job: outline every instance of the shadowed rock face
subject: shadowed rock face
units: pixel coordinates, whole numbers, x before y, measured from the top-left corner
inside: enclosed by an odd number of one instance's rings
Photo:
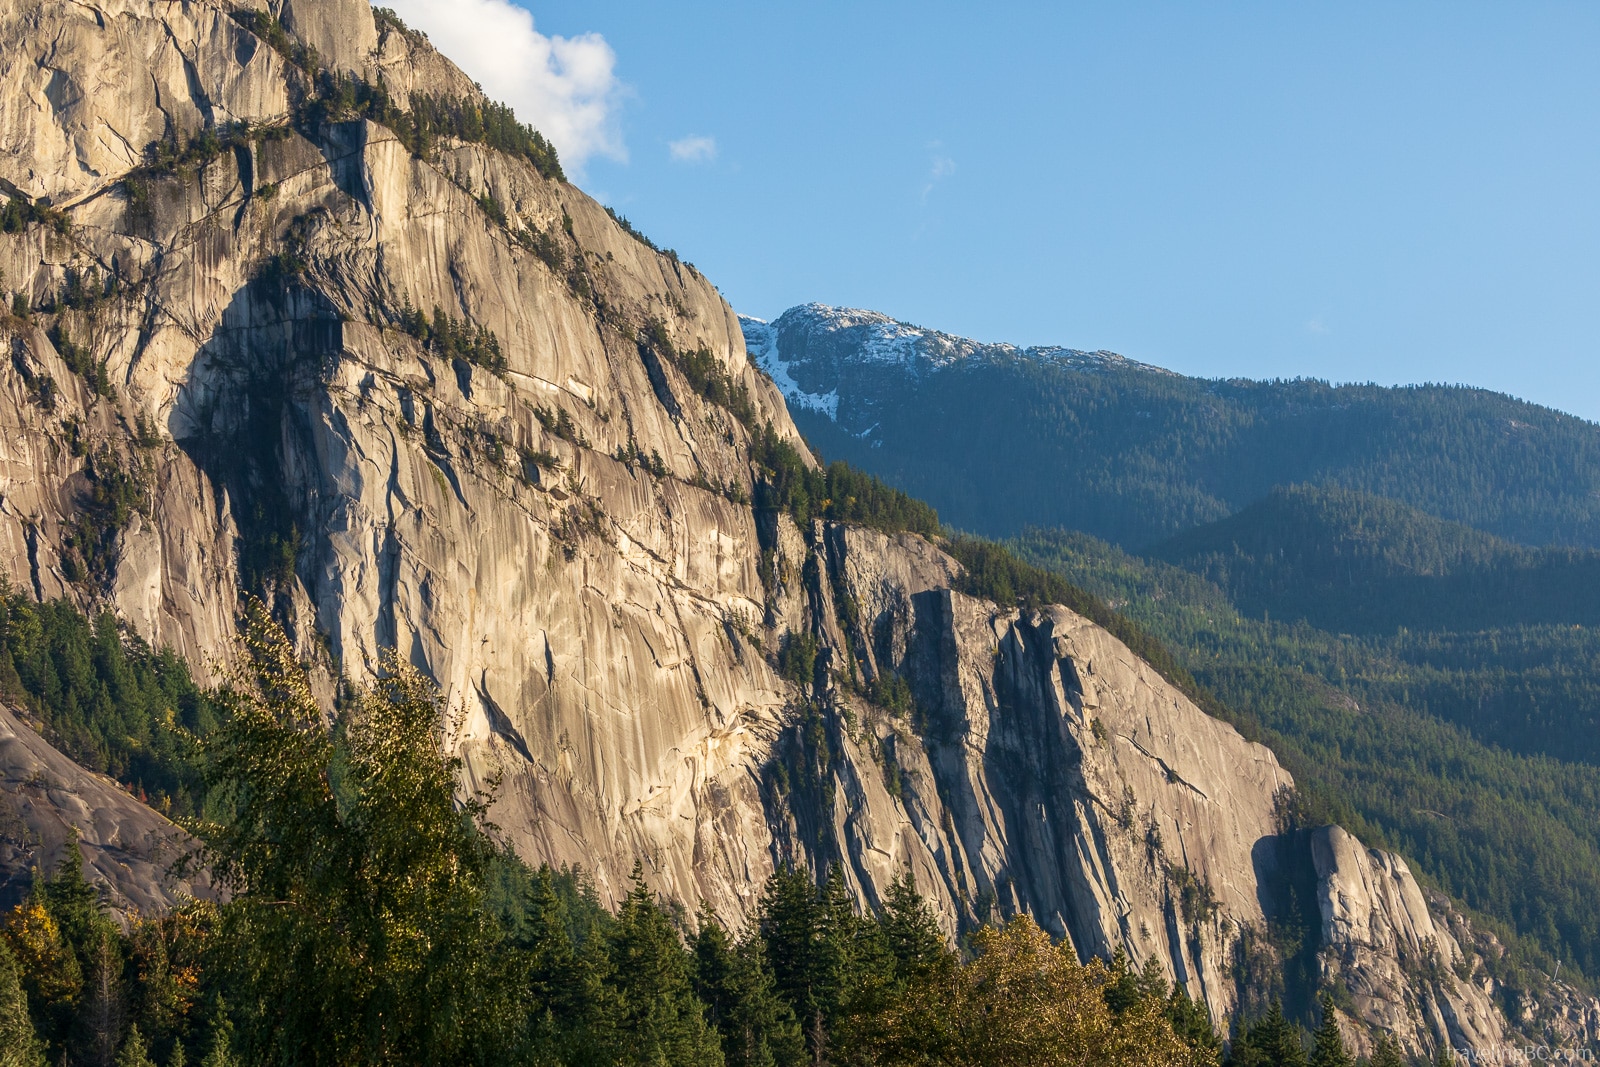
[[[21,89],[0,95],[0,180],[69,207],[70,226],[0,235],[0,275],[40,308],[75,275],[118,278],[116,292],[88,306],[7,322],[0,378],[0,559],[13,582],[40,597],[109,605],[151,642],[173,645],[203,674],[227,656],[241,588],[262,594],[326,677],[362,678],[394,647],[437,679],[455,710],[448,743],[465,758],[468,789],[499,782],[492,818],[529,861],[583,864],[607,900],[619,898],[636,859],[655,888],[692,910],[703,899],[729,921],[743,919],[775,863],[838,864],[865,905],[908,865],[950,929],[1026,909],[1085,955],[1125,948],[1137,965],[1152,956],[1221,1018],[1240,1002],[1240,947],[1266,924],[1280,864],[1274,801],[1292,782],[1270,753],[1204,713],[1107,633],[1062,607],[1026,613],[952,592],[959,566],[928,541],[753,512],[749,432],[763,423],[801,444],[779,393],[749,361],[737,318],[699,272],[636,241],[582,192],[479,145],[448,142],[419,159],[385,127],[362,120],[289,128],[301,78],[218,3],[87,5],[0,0],[0,67]],[[412,88],[471,99],[477,90],[419,37],[377,30],[365,5],[292,0],[283,21],[333,62],[406,98]],[[169,175],[129,175],[149,141],[229,119],[280,127]],[[141,491],[127,524],[99,531],[108,550],[91,558],[81,546],[92,488],[113,468],[131,474]],[[750,403],[744,420],[698,394],[673,354],[703,350]],[[411,309],[444,314],[505,361],[469,360],[418,337]],[[816,637],[818,670],[805,686],[779,676],[776,653],[788,636]],[[139,909],[168,903],[153,871],[135,866],[117,890]],[[897,675],[916,705],[892,712],[862,695]],[[1346,849],[1329,855],[1335,882],[1376,861]],[[111,389],[97,394],[64,356],[80,367],[103,364]]]
[[[212,891],[204,870],[184,873],[178,862],[193,852],[193,841],[183,831],[104,777],[90,773],[52,747],[10,709],[0,705],[0,908],[8,909],[27,897],[36,870],[53,871],[60,863],[75,833],[83,856],[85,878],[103,888],[108,908],[121,917],[163,911],[193,897],[211,898]]]

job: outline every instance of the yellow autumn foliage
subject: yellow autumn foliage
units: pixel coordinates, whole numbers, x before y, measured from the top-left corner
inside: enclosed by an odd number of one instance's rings
[[[63,937],[56,921],[42,905],[34,901],[25,901],[11,910],[0,930],[24,974],[31,980],[35,994],[47,1001],[69,1003],[76,999],[82,987],[82,974],[78,961]]]
[[[987,927],[973,936],[976,957],[965,965],[953,966],[914,989],[893,1009],[888,1028],[894,1035],[873,1059],[880,1064],[958,1067],[1215,1067],[1215,1054],[1190,1048],[1179,1038],[1154,998],[1117,1014],[1110,1011],[1104,995],[1114,976],[1100,959],[1081,965],[1069,943],[1056,944],[1025,914],[999,928]]]

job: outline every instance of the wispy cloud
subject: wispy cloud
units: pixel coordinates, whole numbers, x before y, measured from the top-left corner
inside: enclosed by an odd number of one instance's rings
[[[669,142],[668,148],[672,159],[679,162],[695,164],[709,162],[715,159],[717,152],[717,145],[714,138],[706,136],[688,136]]]
[[[1306,324],[1306,330],[1311,333],[1316,334],[1328,334],[1329,328],[1320,316],[1309,320]]]
[[[932,153],[928,172],[920,194],[920,202],[926,203],[938,183],[955,172],[957,168],[955,161],[943,152],[943,146],[940,141],[929,142],[928,148]]]
[[[593,33],[567,38],[538,33],[531,13],[505,0],[389,0],[389,5],[411,26],[426,33],[436,47],[482,84],[488,95],[511,105],[521,120],[541,131],[556,146],[569,170],[580,173],[586,160],[598,156],[625,162],[627,155],[617,123],[617,106],[622,87],[615,73],[616,55],[601,35]]]

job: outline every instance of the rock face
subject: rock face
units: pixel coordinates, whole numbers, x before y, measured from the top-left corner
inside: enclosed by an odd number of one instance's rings
[[[778,389],[750,363],[738,320],[704,276],[625,232],[597,203],[521,158],[448,137],[408,147],[390,127],[314,101],[316,85],[220,2],[0,3],[0,174],[32,206],[32,221],[0,236],[0,287],[22,295],[2,327],[12,358],[0,372],[0,564],[34,596],[108,605],[149,641],[175,646],[200,671],[227,654],[241,589],[264,597],[327,677],[361,678],[392,647],[432,674],[460,713],[452,738],[474,785],[500,781],[492,817],[527,859],[588,867],[602,896],[617,899],[636,860],[660,893],[740,920],[776,863],[838,864],[865,905],[908,866],[950,930],[1025,908],[1087,955],[1125,949],[1137,965],[1151,957],[1222,1018],[1240,1003],[1239,946],[1273,919],[1270,886],[1282,876],[1275,810],[1291,781],[1268,750],[1207,716],[1111,635],[1062,607],[1026,612],[954,592],[959,566],[930,542],[754,510],[749,440],[763,424],[804,450]],[[277,9],[290,38],[403,103],[416,88],[472,105],[478,91],[419,36],[375,21],[365,5],[291,0]],[[1411,957],[1334,907],[1328,922],[1364,974]],[[1364,886],[1393,868],[1351,847],[1329,853],[1329,885]],[[231,121],[252,124],[209,149],[194,139]],[[177,162],[141,168],[149,142],[164,140]],[[138,908],[168,901],[149,887],[120,890]],[[1423,930],[1428,907],[1404,896],[1409,931]],[[13,744],[46,761],[29,731],[12,728]]]
[[[781,818],[778,850],[815,868],[842,862],[867,902],[908,864],[953,927],[1026,910],[1086,956],[1125,949],[1137,964],[1151,957],[1221,1014],[1235,1006],[1230,964],[1240,928],[1265,921],[1257,886],[1275,873],[1261,844],[1274,836],[1273,799],[1292,782],[1269,751],[1207,716],[1108,633],[1063,607],[1024,612],[952,592],[955,564],[921,539],[819,525],[808,540],[784,521],[778,530],[776,570],[801,578],[782,585],[774,599],[776,616],[821,640],[817,685],[821,706],[779,738],[765,784]],[[845,689],[851,679],[906,678],[916,707],[900,717]]]
[[[1351,834],[1336,826],[1316,831],[1311,842],[1317,877],[1324,946],[1322,957],[1327,977],[1343,984],[1351,995],[1352,1016],[1396,1035],[1409,1052],[1420,1054],[1446,1038],[1452,1048],[1486,1049],[1506,1043],[1505,1023],[1493,1000],[1493,979],[1471,967],[1470,949],[1462,949],[1444,922],[1437,922],[1421,888],[1402,859],[1392,854],[1364,848]]]
[[[1600,1039],[1600,1001],[1566,984],[1547,979],[1538,983],[1538,993],[1520,995],[1509,1005],[1486,965],[1505,953],[1494,935],[1478,931],[1446,897],[1419,886],[1401,857],[1366,848],[1344,829],[1332,825],[1310,835],[1322,934],[1319,958],[1324,984],[1349,994],[1342,1015],[1354,1044],[1364,1053],[1370,1050],[1372,1034],[1380,1030],[1394,1035],[1408,1053],[1425,1057],[1443,1042],[1472,1061],[1507,1062],[1518,1062],[1511,1050],[1529,1047],[1587,1049]]]
[[[187,898],[211,896],[210,884],[202,870],[186,875],[174,874],[175,864],[192,851],[192,841],[181,830],[106,778],[90,773],[53,748],[9,708],[0,705],[0,909],[8,909],[27,897],[35,870],[54,871],[75,833],[84,861],[84,877],[104,888],[107,907],[122,917],[165,910]]]

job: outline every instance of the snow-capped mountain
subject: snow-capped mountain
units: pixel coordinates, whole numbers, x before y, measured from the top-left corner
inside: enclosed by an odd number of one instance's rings
[[[750,357],[769,375],[783,393],[791,409],[822,414],[856,436],[869,437],[875,427],[874,409],[907,378],[915,380],[951,367],[985,361],[1030,360],[1082,369],[1123,368],[1165,373],[1161,369],[1106,351],[1091,352],[1056,346],[1022,347],[1007,343],[987,343],[909,324],[875,311],[810,303],[789,309],[773,321],[739,316]]]
[[[744,317],[740,324],[751,358],[781,390],[797,428],[826,458],[855,464],[937,507],[944,520],[966,530],[1011,537],[1031,526],[1075,528],[1132,548],[1150,545],[1194,526],[1214,522],[1262,498],[1274,485],[1328,484],[1389,497],[1430,514],[1530,545],[1564,544],[1600,548],[1600,434],[1582,420],[1488,391],[1434,386],[1383,387],[1304,380],[1196,379],[1108,352],[981,342],[913,325],[876,312],[813,303],[792,308],[770,322]]]

